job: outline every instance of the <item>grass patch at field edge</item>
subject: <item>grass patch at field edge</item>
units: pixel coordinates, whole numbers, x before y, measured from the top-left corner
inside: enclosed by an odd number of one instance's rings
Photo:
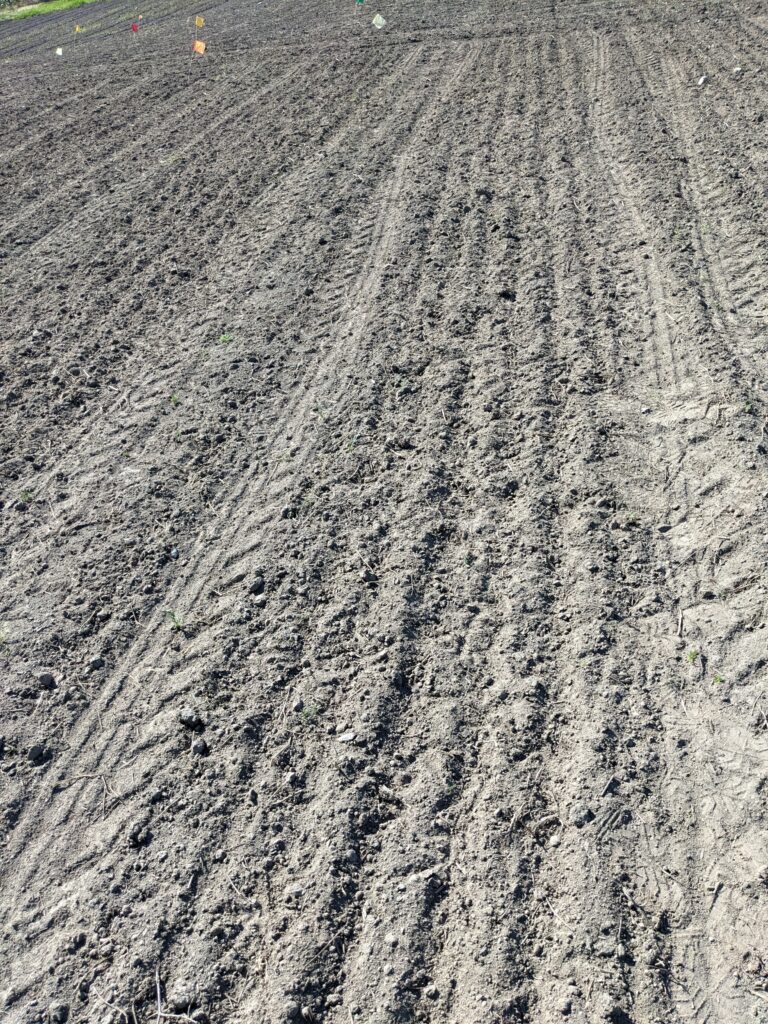
[[[36,15],[57,11],[63,11],[75,8],[87,4],[97,2],[97,0],[47,0],[49,1],[13,9],[3,10],[0,6],[0,20],[17,20]]]

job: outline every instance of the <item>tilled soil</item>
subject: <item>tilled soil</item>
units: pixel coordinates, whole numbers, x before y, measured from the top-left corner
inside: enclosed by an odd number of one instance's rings
[[[703,1024],[768,1021],[768,712],[766,609],[768,400],[767,13],[761,0],[686,2],[591,0],[382,0],[383,31],[349,0],[207,0],[196,9],[178,0],[107,0],[75,11],[0,25],[2,338],[2,587],[0,610],[0,1020],[11,1022],[219,1022]],[[192,57],[193,15],[205,16],[206,56]]]

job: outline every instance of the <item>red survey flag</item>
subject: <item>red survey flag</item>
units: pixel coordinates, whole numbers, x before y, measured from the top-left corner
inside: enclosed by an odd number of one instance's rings
[[[132,32],[137,33],[138,33],[139,29],[139,24],[135,22],[131,24],[131,28]]]

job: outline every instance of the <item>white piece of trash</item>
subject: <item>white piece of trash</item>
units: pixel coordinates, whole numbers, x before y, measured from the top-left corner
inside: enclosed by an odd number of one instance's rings
[[[708,76],[707,75],[703,75],[699,78],[698,83],[697,83],[699,87],[703,86],[708,80]]]
[[[62,47],[58,47],[55,52],[57,56],[63,56],[63,49]]]
[[[372,24],[378,29],[384,28],[386,21],[381,15],[377,13],[373,19]]]

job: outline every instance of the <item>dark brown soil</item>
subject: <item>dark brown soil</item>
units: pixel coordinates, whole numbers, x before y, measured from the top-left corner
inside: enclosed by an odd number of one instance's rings
[[[768,148],[768,15],[762,1],[386,0],[359,8],[350,0],[148,0],[137,36],[134,0],[108,0],[75,11],[0,25],[1,181],[0,1020],[10,1023],[158,1024],[173,1019],[215,1024],[507,1024],[737,1024],[768,1021],[768,699],[765,566],[768,555]],[[204,58],[191,55],[196,13],[206,17]]]

